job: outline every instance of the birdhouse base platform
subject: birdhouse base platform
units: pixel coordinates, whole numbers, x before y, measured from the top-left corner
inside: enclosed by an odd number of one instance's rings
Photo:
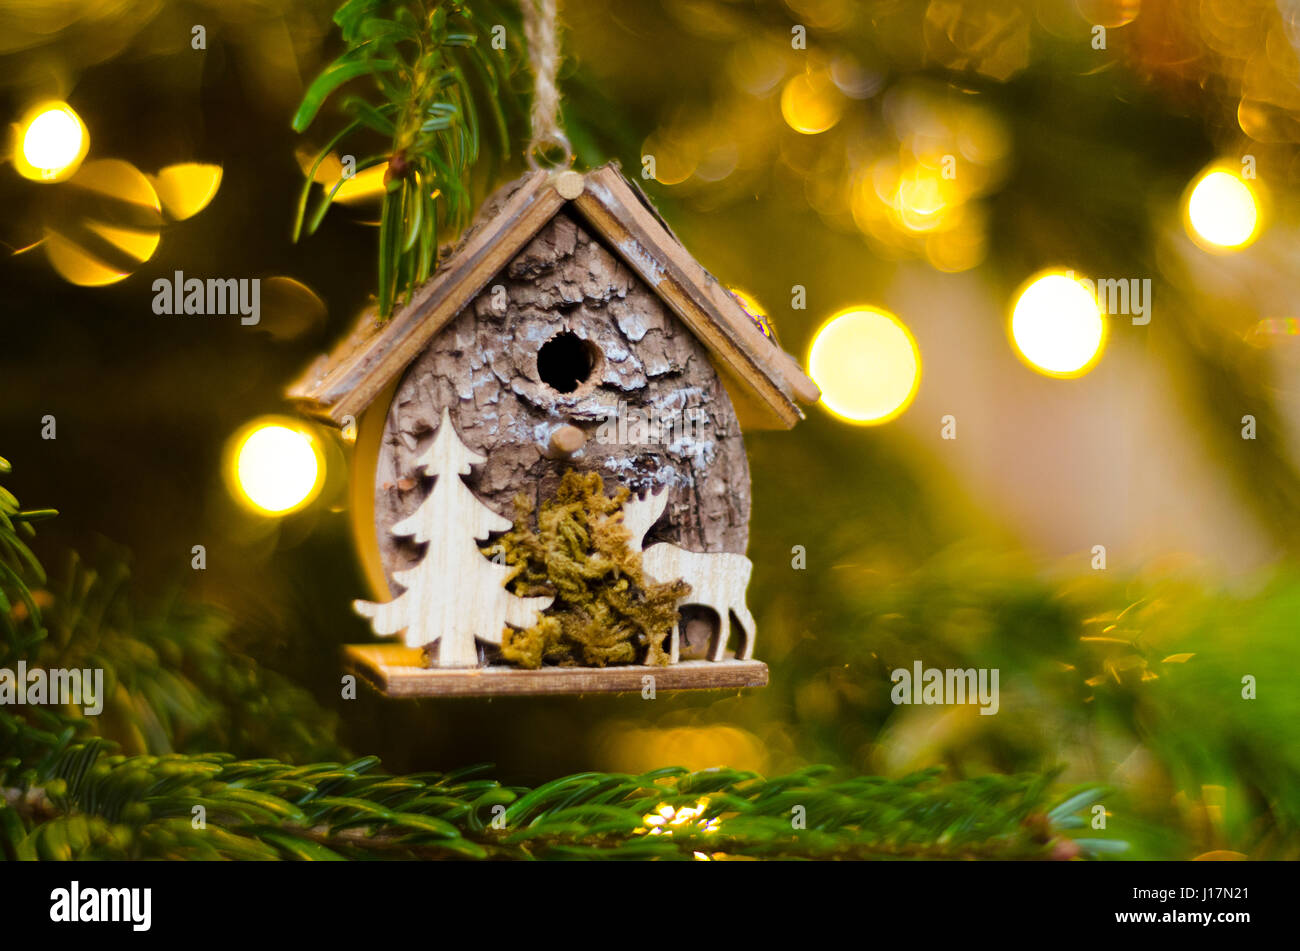
[[[382,695],[393,698],[515,696],[629,692],[640,692],[647,686],[643,678],[652,676],[655,691],[722,689],[766,686],[770,680],[767,665],[760,661],[729,658],[721,661],[689,660],[668,666],[548,667],[532,670],[503,666],[476,668],[429,668],[422,666],[422,651],[395,644],[344,646],[344,667],[370,683]]]

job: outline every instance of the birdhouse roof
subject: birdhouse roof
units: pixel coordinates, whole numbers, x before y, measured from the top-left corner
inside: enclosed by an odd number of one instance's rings
[[[735,298],[686,251],[643,194],[613,163],[587,173],[534,171],[508,185],[490,199],[457,248],[400,310],[381,323],[368,311],[345,340],[330,355],[320,357],[288,391],[288,397],[305,413],[337,425],[359,415],[410,365],[429,343],[560,210],[571,206],[705,346],[731,398],[743,429],[791,428],[803,415],[796,401],[814,403],[821,394],[796,361],[763,332]]]

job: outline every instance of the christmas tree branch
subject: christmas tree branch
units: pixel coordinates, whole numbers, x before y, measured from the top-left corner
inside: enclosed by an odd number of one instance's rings
[[[376,94],[345,97],[341,109],[351,119],[321,147],[302,186],[293,237],[314,233],[350,175],[325,188],[309,216],[306,209],[318,169],[337,149],[363,156],[350,171],[351,175],[385,165],[378,248],[378,315],[385,319],[404,296],[426,280],[436,265],[440,240],[467,225],[472,209],[472,177],[491,175],[490,162],[480,169],[484,110],[493,135],[496,156],[501,160],[511,153],[510,120],[521,112],[509,80],[519,62],[522,45],[512,19],[493,3],[466,4],[455,0],[347,0],[333,15],[347,49],[310,85],[292,122],[299,133],[312,126],[327,99],[346,84],[369,78]]]
[[[665,769],[640,775],[580,773],[531,790],[476,777],[477,770],[398,777],[375,772],[373,756],[346,764],[293,765],[265,760],[241,761],[218,755],[153,757],[106,755],[100,740],[70,747],[59,756],[42,787],[8,788],[0,812],[0,845],[15,859],[268,858],[314,860],[357,858],[724,859],[738,857],[785,858],[1071,858],[1086,850],[1063,835],[1044,804],[1052,776],[991,776],[943,784],[933,769],[894,781],[869,776],[835,782],[824,767],[769,779],[742,771]],[[1066,800],[1070,815],[1085,810],[1104,790],[1094,789]]]

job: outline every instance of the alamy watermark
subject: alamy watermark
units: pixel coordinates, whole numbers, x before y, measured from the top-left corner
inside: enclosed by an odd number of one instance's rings
[[[185,277],[182,271],[176,271],[173,278],[157,278],[151,287],[155,294],[152,305],[153,312],[158,315],[224,316],[239,314],[241,325],[257,325],[260,320],[260,279],[210,278],[206,280]]]
[[[899,668],[891,672],[891,680],[894,684],[890,694],[894,704],[980,704],[980,715],[995,715],[1000,707],[999,690],[999,669],[924,668],[920,660],[914,662],[913,669]]]
[[[84,716],[97,716],[102,712],[104,704],[104,669],[58,669],[28,668],[26,661],[19,661],[16,671],[0,667],[0,705],[68,705],[81,706]]]
[[[1068,270],[1066,276],[1087,288],[1095,297],[1102,312],[1109,316],[1125,315],[1132,316],[1132,325],[1147,325],[1151,320],[1152,282],[1150,278],[1093,279],[1076,277],[1074,270]]]
[[[68,888],[56,888],[51,893],[50,921],[58,923],[129,923],[136,932],[150,931],[151,925],[152,890],[148,887],[114,888],[82,887],[79,881],[73,880]]]
[[[670,445],[679,441],[702,441],[705,437],[710,415],[701,406],[657,414],[620,400],[616,411],[612,413],[598,426],[595,436],[596,442],[603,445]]]

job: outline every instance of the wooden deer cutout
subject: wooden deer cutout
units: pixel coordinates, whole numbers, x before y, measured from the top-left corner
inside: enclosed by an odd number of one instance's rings
[[[679,577],[691,585],[691,592],[677,604],[698,604],[712,608],[719,616],[719,630],[710,653],[710,661],[722,661],[729,638],[733,611],[741,626],[741,642],[735,656],[739,660],[751,660],[757,626],[745,603],[745,596],[753,565],[746,556],[730,553],[700,553],[687,551],[672,544],[660,543],[643,549],[645,535],[664,512],[669,492],[662,490],[643,499],[633,496],[623,504],[623,522],[630,532],[629,546],[642,552],[643,571],[657,581],[670,581]],[[674,625],[670,642],[670,663],[677,663],[680,656],[680,619]]]

